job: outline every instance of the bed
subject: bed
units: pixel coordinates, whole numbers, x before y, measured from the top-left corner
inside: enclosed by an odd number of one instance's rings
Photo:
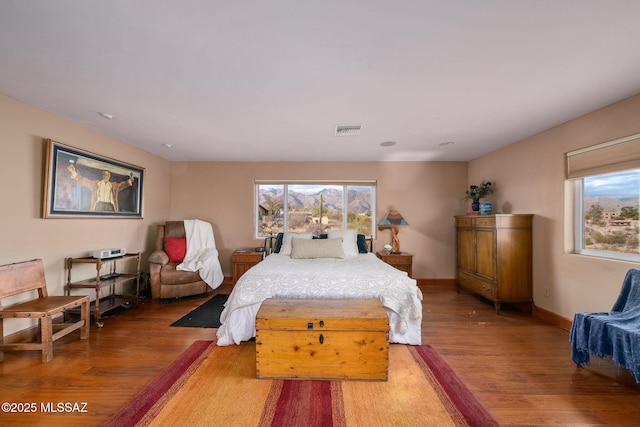
[[[235,344],[255,337],[255,322],[257,311],[266,298],[378,298],[388,313],[390,325],[390,342],[417,345],[421,345],[422,295],[415,281],[405,273],[385,263],[357,243],[356,235],[345,231],[329,233],[325,243],[306,235],[302,238],[294,233],[284,233],[282,245],[276,245],[277,253],[273,253],[243,274],[236,284],[221,315],[221,325],[217,332],[217,344],[221,346]]]

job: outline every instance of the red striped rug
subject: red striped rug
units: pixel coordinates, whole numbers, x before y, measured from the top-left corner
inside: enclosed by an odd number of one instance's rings
[[[239,346],[217,347],[213,341],[197,341],[107,422],[107,426],[165,425],[169,423],[187,425],[231,424],[237,426],[321,426],[374,425],[495,426],[499,425],[448,365],[430,345],[416,346],[390,345],[389,381],[337,381],[267,380],[255,378],[255,343],[244,343]]]

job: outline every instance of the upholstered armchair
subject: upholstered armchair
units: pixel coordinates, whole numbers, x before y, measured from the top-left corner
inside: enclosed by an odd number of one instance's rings
[[[184,258],[186,247],[186,235],[183,221],[169,221],[164,225],[158,225],[154,252],[149,256],[151,294],[153,298],[175,298],[207,293],[210,288],[201,278],[198,272],[176,270],[176,266],[180,264]]]

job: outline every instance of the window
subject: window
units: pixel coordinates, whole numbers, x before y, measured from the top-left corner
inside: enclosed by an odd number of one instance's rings
[[[375,199],[376,181],[366,181],[335,182],[329,181],[293,181],[289,182],[255,181],[256,205],[256,229],[258,238],[285,231],[312,232],[315,236],[324,233],[328,230],[347,229],[354,229],[368,237],[373,237],[375,229]]]
[[[574,180],[575,199],[574,224],[574,251],[581,254],[636,262],[640,261],[639,231],[640,189],[640,134],[568,153],[567,154],[567,177]]]

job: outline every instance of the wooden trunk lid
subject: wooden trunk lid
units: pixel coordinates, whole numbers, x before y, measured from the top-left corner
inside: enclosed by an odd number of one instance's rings
[[[379,300],[375,299],[306,299],[284,298],[268,298],[262,305],[258,312],[256,319],[256,330],[334,330],[389,331],[389,323],[386,311]]]

